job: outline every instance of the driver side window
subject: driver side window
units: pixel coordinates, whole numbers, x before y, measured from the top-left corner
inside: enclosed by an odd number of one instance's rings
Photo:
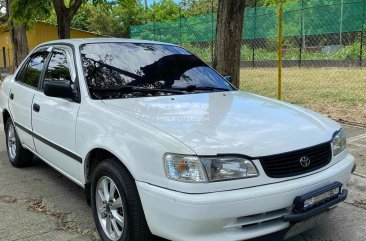
[[[48,55],[48,52],[37,52],[31,56],[25,67],[21,71],[18,75],[17,77],[17,81],[26,84],[26,85],[37,89],[42,72],[44,66]]]
[[[70,68],[70,64],[68,61],[67,55],[66,51],[60,49],[56,49],[52,51],[52,55],[49,63],[46,70],[44,80],[45,82],[54,81],[62,81],[67,82],[71,84],[72,79],[71,78]]]

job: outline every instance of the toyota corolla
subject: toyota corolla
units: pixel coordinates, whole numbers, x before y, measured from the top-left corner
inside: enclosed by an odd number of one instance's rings
[[[16,167],[30,165],[34,156],[39,158],[85,189],[86,199],[91,206],[97,229],[104,241],[149,241],[154,235],[173,240],[190,241],[222,241],[245,240],[285,230],[285,237],[296,235],[326,218],[336,205],[347,198],[347,182],[355,165],[354,158],[347,152],[345,134],[339,124],[315,112],[290,104],[238,90],[231,85],[229,79],[223,77],[193,54],[177,45],[156,42],[115,39],[77,39],[49,42],[36,47],[16,71],[3,82],[0,95],[0,103],[6,136],[7,152],[11,164]]]

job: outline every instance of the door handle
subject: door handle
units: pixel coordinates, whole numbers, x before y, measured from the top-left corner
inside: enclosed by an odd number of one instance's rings
[[[35,103],[33,105],[33,111],[38,112],[40,111],[40,105]]]
[[[10,96],[9,96],[12,101],[14,98],[14,94],[12,93],[10,93]]]

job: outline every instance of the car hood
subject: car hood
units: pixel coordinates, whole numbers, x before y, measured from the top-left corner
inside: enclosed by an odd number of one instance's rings
[[[146,122],[178,139],[199,155],[234,154],[240,154],[252,157],[264,156],[292,151],[330,141],[334,133],[340,129],[340,125],[333,121],[317,113],[286,103],[240,91],[231,92],[200,93],[172,96],[104,100],[103,102],[117,111],[121,111],[134,117]]]

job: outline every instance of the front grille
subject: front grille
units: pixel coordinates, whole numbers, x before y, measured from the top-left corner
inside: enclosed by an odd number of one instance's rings
[[[265,172],[269,177],[276,178],[280,178],[289,177],[293,176],[300,175],[319,169],[327,165],[331,160],[332,156],[331,147],[330,143],[325,143],[317,146],[304,149],[282,154],[272,155],[273,156],[260,157],[259,159]],[[303,157],[308,157],[310,160],[310,165],[304,168],[300,163],[300,159]]]

